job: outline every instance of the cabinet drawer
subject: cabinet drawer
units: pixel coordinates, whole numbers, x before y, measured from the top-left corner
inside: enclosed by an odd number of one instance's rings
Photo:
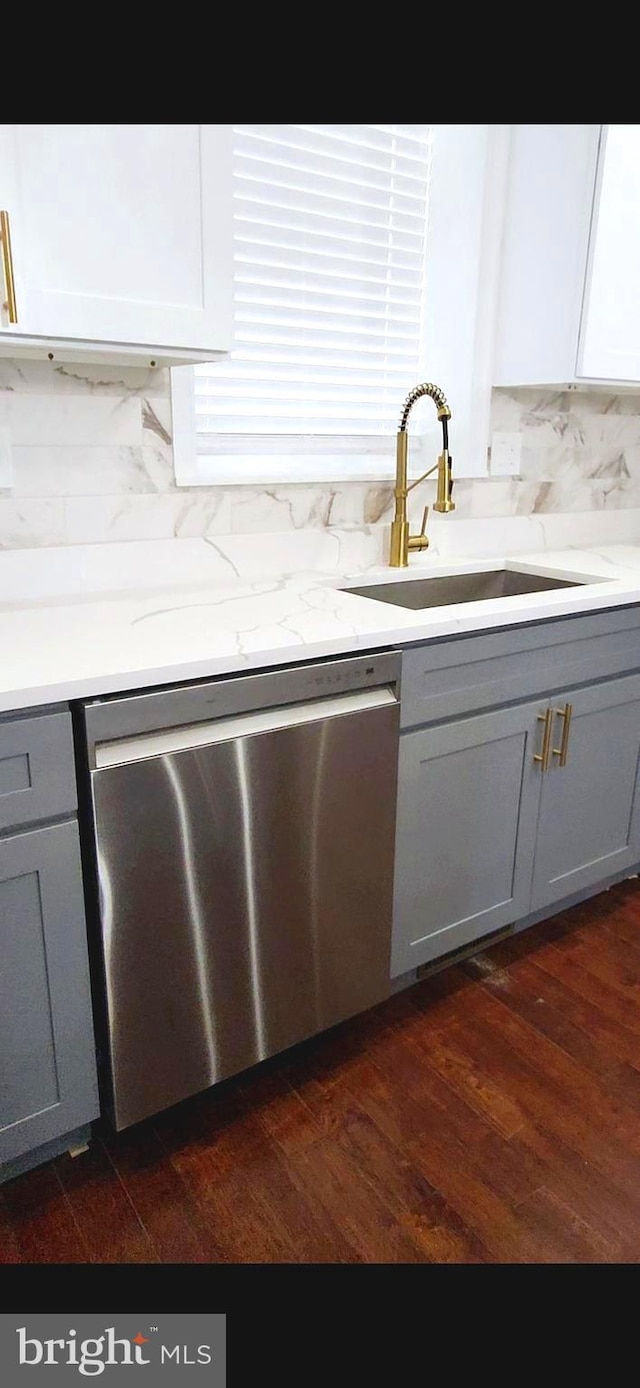
[[[637,669],[640,664],[640,607],[633,606],[482,633],[469,637],[427,642],[403,652],[402,676],[401,727],[406,728],[469,713],[502,703],[529,699],[564,687],[598,680]]]
[[[71,717],[67,711],[0,721],[0,832],[74,811],[77,803]]]

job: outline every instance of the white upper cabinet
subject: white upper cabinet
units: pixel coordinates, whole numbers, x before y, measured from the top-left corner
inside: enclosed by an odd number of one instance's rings
[[[639,383],[640,375],[640,126],[560,125],[514,125],[512,133],[501,270],[494,375],[495,385]]]
[[[10,246],[3,242],[4,306],[0,310],[0,352],[6,355],[55,355],[166,363],[208,359],[231,348],[233,303],[231,126],[221,125],[1,125],[0,130],[0,208],[8,214]],[[11,271],[15,288],[15,313],[9,311]]]
[[[629,124],[604,127],[600,154],[578,362],[581,377],[640,382],[640,125]]]

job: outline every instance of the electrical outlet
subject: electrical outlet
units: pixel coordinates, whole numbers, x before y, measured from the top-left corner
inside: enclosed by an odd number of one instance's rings
[[[14,473],[10,431],[6,426],[0,429],[0,489],[11,489],[14,484]]]
[[[491,447],[490,474],[495,477],[500,476],[517,476],[520,471],[522,443],[522,434],[518,432],[496,431],[492,434]]]

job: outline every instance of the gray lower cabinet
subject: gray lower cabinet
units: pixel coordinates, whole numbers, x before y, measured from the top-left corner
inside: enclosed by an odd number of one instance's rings
[[[554,903],[636,865],[640,859],[640,791],[638,773],[640,754],[640,674],[570,691],[550,701],[553,715],[552,751],[549,768],[542,778],[542,793],[535,856],[531,911]]]
[[[525,915],[529,907],[535,836],[542,777],[539,762],[534,761],[541,739],[540,715],[547,705],[537,702],[502,709],[403,734],[400,747],[392,972],[392,978],[456,949]]]
[[[394,977],[441,957],[485,935],[637,868],[640,857],[640,673],[563,690],[542,702],[516,704],[402,733],[400,750],[392,972]]]
[[[20,1168],[15,1161],[37,1148],[46,1152],[63,1135],[73,1133],[98,1115],[98,1105],[78,831],[75,819],[36,828],[0,839],[0,1177]]]

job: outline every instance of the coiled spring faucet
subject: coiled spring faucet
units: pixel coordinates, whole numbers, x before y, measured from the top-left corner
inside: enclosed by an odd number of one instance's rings
[[[429,544],[426,528],[429,507],[425,507],[420,534],[411,536],[407,516],[407,494],[438,469],[437,494],[433,509],[441,514],[455,510],[455,504],[452,500],[453,481],[452,474],[452,461],[448,449],[448,422],[452,415],[443,391],[436,384],[424,383],[416,386],[409,392],[402,409],[397,437],[396,455],[395,512],[392,524],[389,563],[392,567],[408,567],[409,552],[425,550]],[[436,464],[408,486],[408,443],[407,424],[409,415],[416,401],[426,395],[433,399],[443,431],[443,447]]]

